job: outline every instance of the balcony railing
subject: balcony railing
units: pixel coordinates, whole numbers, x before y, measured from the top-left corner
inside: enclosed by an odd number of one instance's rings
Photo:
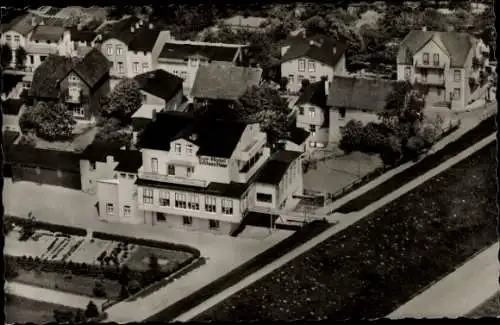
[[[208,187],[208,182],[204,180],[193,179],[174,176],[142,171],[140,168],[138,172],[138,177],[141,179],[169,183],[184,185],[190,186],[203,187]]]
[[[418,68],[425,68],[442,69],[446,69],[446,64],[443,62],[436,62],[429,60],[430,61],[416,60],[414,62],[414,66]]]

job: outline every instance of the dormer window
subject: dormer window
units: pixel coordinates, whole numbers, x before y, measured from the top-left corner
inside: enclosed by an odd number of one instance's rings
[[[424,65],[428,65],[429,63],[429,53],[423,53],[423,63]]]
[[[186,151],[188,155],[192,155],[193,151],[193,146],[190,144],[188,144],[186,148]]]
[[[175,152],[178,154],[182,153],[181,152],[181,144],[177,143],[175,145]]]
[[[191,66],[194,67],[198,64],[198,59],[196,58],[191,58]]]

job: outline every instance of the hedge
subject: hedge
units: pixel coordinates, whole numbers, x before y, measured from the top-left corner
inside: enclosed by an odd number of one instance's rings
[[[164,249],[181,251],[185,252],[190,253],[196,258],[200,257],[201,253],[198,249],[185,245],[159,241],[147,239],[137,238],[114,234],[105,233],[97,231],[93,231],[93,238],[105,240],[119,241],[138,245],[154,247]]]
[[[4,220],[13,222],[17,225],[22,226],[20,227],[31,225],[35,228],[48,231],[55,232],[59,232],[71,235],[78,236],[87,236],[87,231],[86,229],[68,226],[56,224],[53,224],[41,221],[36,220],[32,220],[25,218],[13,216],[5,216]]]
[[[196,306],[209,298],[233,285],[245,277],[251,274],[312,238],[323,232],[331,226],[328,222],[320,220],[316,220],[307,224],[300,230],[280,242],[276,245],[261,253],[214,281],[210,283],[186,297],[179,300],[166,308],[162,311],[145,320],[147,321],[155,321],[168,322],[190,309]]]

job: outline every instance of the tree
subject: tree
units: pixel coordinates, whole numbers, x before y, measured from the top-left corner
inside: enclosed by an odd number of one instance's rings
[[[81,309],[78,309],[75,313],[73,321],[75,322],[73,323],[82,323],[86,321],[84,313]]]
[[[118,281],[122,286],[124,285],[125,287],[128,283],[130,279],[130,272],[129,268],[125,265],[121,268],[121,270],[119,274]]]
[[[33,134],[34,133],[29,133],[22,135],[22,136],[18,143],[19,145],[23,145],[31,147],[35,147],[36,145],[36,139]]]
[[[130,295],[129,290],[128,292],[128,288],[126,284],[122,285],[121,284],[120,291],[120,297],[121,299],[125,299],[129,297]]]
[[[73,133],[73,126],[77,123],[74,119],[71,111],[67,109],[66,105],[62,103],[51,103],[47,104],[43,102],[38,102],[36,106],[26,110],[20,118],[20,126],[22,131],[34,130],[37,136],[48,141],[66,140],[72,137]]]
[[[156,255],[152,254],[149,257],[149,268],[152,270],[157,270],[159,269],[159,265],[158,258]]]
[[[11,279],[17,276],[18,275],[17,266],[18,268],[17,264],[14,259],[9,259],[5,261],[5,278],[7,279]]]
[[[16,50],[15,52],[15,56],[16,66],[19,68],[24,68],[27,56],[27,52],[26,51],[23,47],[19,46]]]
[[[119,119],[115,118],[110,118],[99,130],[94,139],[94,142],[98,143],[107,144],[111,144],[115,145],[119,147],[126,146],[130,144],[132,139],[132,131],[129,125],[123,125]]]
[[[421,151],[425,146],[425,142],[424,141],[420,136],[416,135],[408,139],[405,149],[407,156],[413,159],[417,159]]]
[[[88,318],[94,318],[99,316],[99,312],[98,308],[94,302],[93,301],[89,301],[89,302],[84,313],[85,317]]]
[[[345,152],[348,153],[359,149],[360,144],[363,133],[363,123],[354,119],[347,122],[345,126],[341,130],[341,139],[339,144],[339,148]]]
[[[7,43],[0,45],[0,66],[3,68],[9,67],[13,59],[12,50],[9,44]]]
[[[100,281],[96,281],[94,285],[93,292],[93,293],[96,297],[101,298],[106,297],[106,292],[104,286]]]
[[[301,87],[300,91],[302,92],[309,87],[311,83],[310,83],[309,79],[306,78],[301,81]]]
[[[392,166],[396,164],[400,160],[402,153],[402,148],[400,139],[393,135],[386,138],[387,139],[380,155],[385,167],[386,166]]]
[[[118,83],[110,95],[106,103],[102,108],[103,115],[117,118],[123,123],[129,123],[132,115],[137,109],[139,109],[142,103],[142,97],[140,92],[139,85],[134,79],[124,79]]]
[[[139,281],[136,279],[132,279],[128,284],[128,292],[133,295],[141,290],[141,286]]]

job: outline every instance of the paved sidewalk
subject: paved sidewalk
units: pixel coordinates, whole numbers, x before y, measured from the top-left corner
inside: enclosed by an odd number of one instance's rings
[[[499,291],[500,287],[498,281],[500,265],[498,260],[499,244],[496,243],[464,264],[459,268],[387,316],[392,319],[409,318],[421,318],[460,317],[465,316],[471,312]]]
[[[497,111],[496,102],[492,102],[480,109],[459,114],[462,122],[460,128],[439,141],[429,150],[427,154],[431,154],[444,148],[445,146],[459,138],[473,128],[483,120],[492,114]],[[396,175],[411,167],[411,166],[420,163],[411,161],[392,169],[363,186],[325,206],[315,210],[315,214],[320,215],[326,215],[332,211],[340,207],[351,200],[360,196]]]
[[[341,214],[337,213],[333,215],[338,224],[328,229],[323,233],[288,253],[256,272],[250,275],[234,285],[202,303],[196,307],[177,317],[174,321],[188,321],[237,292],[253,283],[302,254],[344,229],[352,225],[370,214],[381,207],[395,200],[440,173],[476,152],[496,139],[496,134],[492,135],[467,149],[456,156],[450,159],[416,179],[406,184],[400,188],[381,199],[371,204],[360,211],[347,214]]]
[[[16,282],[5,282],[5,291],[6,293],[22,297],[33,300],[41,301],[49,303],[56,304],[79,309],[85,309],[87,305],[91,300],[100,308],[105,301],[104,299],[96,298],[92,298],[60,291],[53,290],[34,286]]]

